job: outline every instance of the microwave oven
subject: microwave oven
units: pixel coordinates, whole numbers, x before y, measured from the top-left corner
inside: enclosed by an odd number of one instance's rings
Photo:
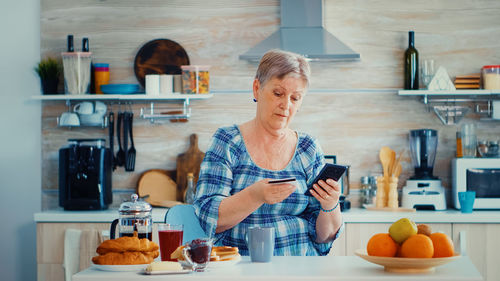
[[[453,204],[455,208],[460,209],[460,206],[458,196],[458,192],[465,191],[476,191],[476,197],[473,208],[476,209],[500,209],[500,158],[456,158],[452,160],[452,194]]]

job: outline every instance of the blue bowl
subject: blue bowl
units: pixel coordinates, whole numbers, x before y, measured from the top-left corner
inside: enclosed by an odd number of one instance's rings
[[[101,91],[105,94],[132,94],[136,93],[140,90],[140,86],[137,84],[106,84],[100,86]]]

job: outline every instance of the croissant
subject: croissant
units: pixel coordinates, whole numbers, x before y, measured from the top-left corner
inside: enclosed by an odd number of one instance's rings
[[[150,252],[124,252],[120,253],[114,252],[110,252],[103,255],[96,256],[92,258],[93,264],[110,265],[123,265],[144,264],[148,264],[153,262],[154,258],[158,257],[160,251],[156,251],[158,250]]]
[[[146,238],[140,239],[137,237],[129,237],[126,236],[115,239],[107,240],[100,244],[96,251],[98,254],[103,255],[112,252],[116,253],[131,252],[147,252],[156,251],[160,248],[157,244],[151,241]]]

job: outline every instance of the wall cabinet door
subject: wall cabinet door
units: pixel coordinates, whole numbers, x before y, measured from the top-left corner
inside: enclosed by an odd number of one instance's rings
[[[500,276],[500,267],[498,263],[500,259],[500,224],[453,224],[453,239],[456,251],[460,249],[460,237],[459,232],[464,231],[466,236],[465,241],[467,254],[470,258],[484,279],[488,281],[499,280]]]
[[[354,255],[354,251],[357,249],[365,249],[369,239],[376,233],[388,233],[388,230],[391,225],[390,223],[347,223],[346,226],[346,255]],[[452,238],[452,224],[438,224],[434,223],[432,224],[428,224],[432,229],[433,233],[439,231],[443,232]]]

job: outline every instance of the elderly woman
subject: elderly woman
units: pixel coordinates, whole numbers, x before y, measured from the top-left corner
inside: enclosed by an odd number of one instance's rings
[[[220,128],[216,132],[201,166],[194,206],[202,226],[209,237],[215,237],[220,245],[237,246],[242,255],[249,255],[245,239],[247,228],[254,226],[274,227],[276,236],[274,255],[326,255],[340,232],[343,225],[341,212],[338,203],[340,192],[339,184],[331,179],[314,183],[311,193],[314,197],[303,195],[324,164],[324,157],[317,140],[306,134],[289,129],[289,124],[300,107],[306,94],[309,81],[310,69],[307,61],[303,57],[293,53],[276,50],[271,50],[262,57],[253,84],[253,96],[257,106],[255,118],[243,124]],[[293,184],[268,184],[269,180],[287,178],[294,177],[297,181]]]

